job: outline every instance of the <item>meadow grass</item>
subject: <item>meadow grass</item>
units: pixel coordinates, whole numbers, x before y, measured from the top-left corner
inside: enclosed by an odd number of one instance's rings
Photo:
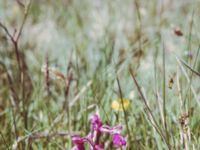
[[[112,1],[108,0],[65,0],[61,1],[43,0],[9,0],[0,2],[0,135],[0,149],[71,149],[73,145],[71,136],[77,134],[84,136],[90,131],[90,117],[97,112],[104,123],[113,126],[119,124],[123,125],[122,135],[126,138],[127,142],[126,146],[118,149],[141,150],[183,149],[187,150],[191,149],[196,150],[200,149],[200,59],[199,53],[200,49],[200,0],[194,0],[175,1],[169,0],[153,0],[149,1],[139,0]],[[111,138],[105,135],[102,139],[106,150],[117,149],[112,143]],[[128,107],[121,105],[119,110],[112,107],[113,101],[123,103],[124,98],[129,101]],[[85,149],[89,149],[88,144]]]

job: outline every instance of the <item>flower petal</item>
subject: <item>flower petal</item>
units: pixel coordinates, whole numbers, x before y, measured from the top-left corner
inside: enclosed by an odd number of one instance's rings
[[[99,131],[100,127],[102,126],[102,122],[100,118],[97,114],[94,114],[91,119],[91,129],[94,131]]]
[[[115,146],[120,147],[121,147],[126,145],[126,141],[124,137],[123,137],[119,134],[113,134],[112,139]]]
[[[72,138],[72,142],[77,145],[84,144],[82,143],[86,142],[85,138],[83,138],[78,135],[73,135]]]
[[[111,127],[107,125],[103,125],[100,129],[101,132],[112,134],[120,133],[122,129],[122,126],[120,125],[116,125],[118,126]]]
[[[85,150],[84,145],[77,145],[75,146],[70,150]]]
[[[112,103],[111,108],[114,110],[118,111],[122,111],[123,110],[123,106],[125,110],[129,107],[130,103],[131,102],[127,99],[121,99],[123,100],[120,99],[116,99],[118,100],[114,100]]]

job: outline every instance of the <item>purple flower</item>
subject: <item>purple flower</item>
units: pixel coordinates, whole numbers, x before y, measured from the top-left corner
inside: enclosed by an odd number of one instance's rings
[[[84,144],[85,141],[86,143],[86,139],[81,137],[78,135],[73,135],[72,138],[72,142],[77,145],[82,144]]]
[[[100,127],[102,126],[102,122],[100,118],[97,114],[94,114],[91,119],[91,129],[94,131],[99,131]]]
[[[75,146],[70,150],[85,150],[84,145],[77,145]]]
[[[74,135],[73,137],[72,135],[72,140],[73,144],[77,145],[75,146],[70,150],[85,150],[84,145],[84,144],[87,140],[87,139],[83,137],[83,138],[78,135]]]
[[[103,125],[103,124],[100,118],[97,114],[96,114],[92,116],[91,121],[91,131],[88,135],[84,137],[80,137],[79,135],[75,135],[71,137],[72,139],[73,144],[76,145],[70,150],[85,150],[84,145],[84,144],[86,141],[89,145],[90,143],[90,150],[104,150],[104,141],[102,144],[101,140],[101,137],[103,133],[111,134],[113,142],[116,147],[121,147],[126,145],[126,141],[125,138],[120,135],[121,129],[122,131],[122,126],[120,125],[112,127],[111,127],[107,125]]]
[[[126,141],[125,138],[120,135],[121,134],[115,133],[117,134],[113,134],[112,138],[114,145],[118,147],[125,146],[126,145]]]
[[[112,134],[120,133],[122,129],[122,126],[120,125],[112,127],[111,127],[107,125],[103,125],[100,129],[101,132]]]
[[[92,146],[90,150],[104,150],[104,146],[102,145],[95,145],[93,148]]]
[[[72,138],[73,145],[74,144],[76,145],[70,150],[85,150],[84,145],[85,142],[89,143],[91,146],[92,147],[96,146],[95,145],[92,138],[93,138],[92,134],[90,132],[88,135],[84,137],[80,137],[79,135],[74,135],[70,138]],[[102,150],[100,149],[91,149],[94,150]]]

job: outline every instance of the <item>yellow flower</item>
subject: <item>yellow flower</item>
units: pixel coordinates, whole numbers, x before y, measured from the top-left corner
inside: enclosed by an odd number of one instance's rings
[[[125,110],[129,107],[130,103],[130,101],[129,100],[124,98],[125,99],[120,100],[122,99],[118,99],[113,101],[111,106],[113,110],[120,111],[124,110],[123,109],[123,105]]]

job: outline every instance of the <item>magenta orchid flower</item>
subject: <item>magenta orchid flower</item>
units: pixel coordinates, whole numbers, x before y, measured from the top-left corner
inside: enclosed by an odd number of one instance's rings
[[[122,131],[122,126],[120,125],[112,127],[111,127],[107,125],[103,125],[101,118],[96,114],[94,114],[91,119],[91,131],[87,136],[83,137],[81,137],[77,135],[72,136],[72,141],[75,146],[70,150],[85,150],[84,145],[86,142],[90,144],[90,150],[104,150],[104,145],[100,140],[101,135],[104,133],[110,134],[112,137],[113,144],[117,147],[121,147],[126,145],[126,141],[124,137],[120,135],[121,129]]]
[[[84,145],[85,142],[90,143],[91,147],[92,146],[96,145],[94,144],[92,139],[93,137],[91,133],[88,134],[88,135],[84,137],[80,137],[79,135],[74,135],[70,138],[72,138],[73,145],[74,143],[75,145],[72,150],[85,150]]]
[[[124,137],[123,137],[119,134],[113,134],[112,138],[113,142],[116,147],[121,147],[126,145],[126,141]]]
[[[70,150],[85,150],[84,145],[85,142],[87,141],[86,138],[81,138],[81,137],[77,135],[73,135],[75,136],[72,136],[72,141],[74,145],[75,143],[75,146]]]
[[[94,114],[91,119],[91,130],[94,131],[99,131],[100,128],[103,124],[100,118],[97,114]]]

